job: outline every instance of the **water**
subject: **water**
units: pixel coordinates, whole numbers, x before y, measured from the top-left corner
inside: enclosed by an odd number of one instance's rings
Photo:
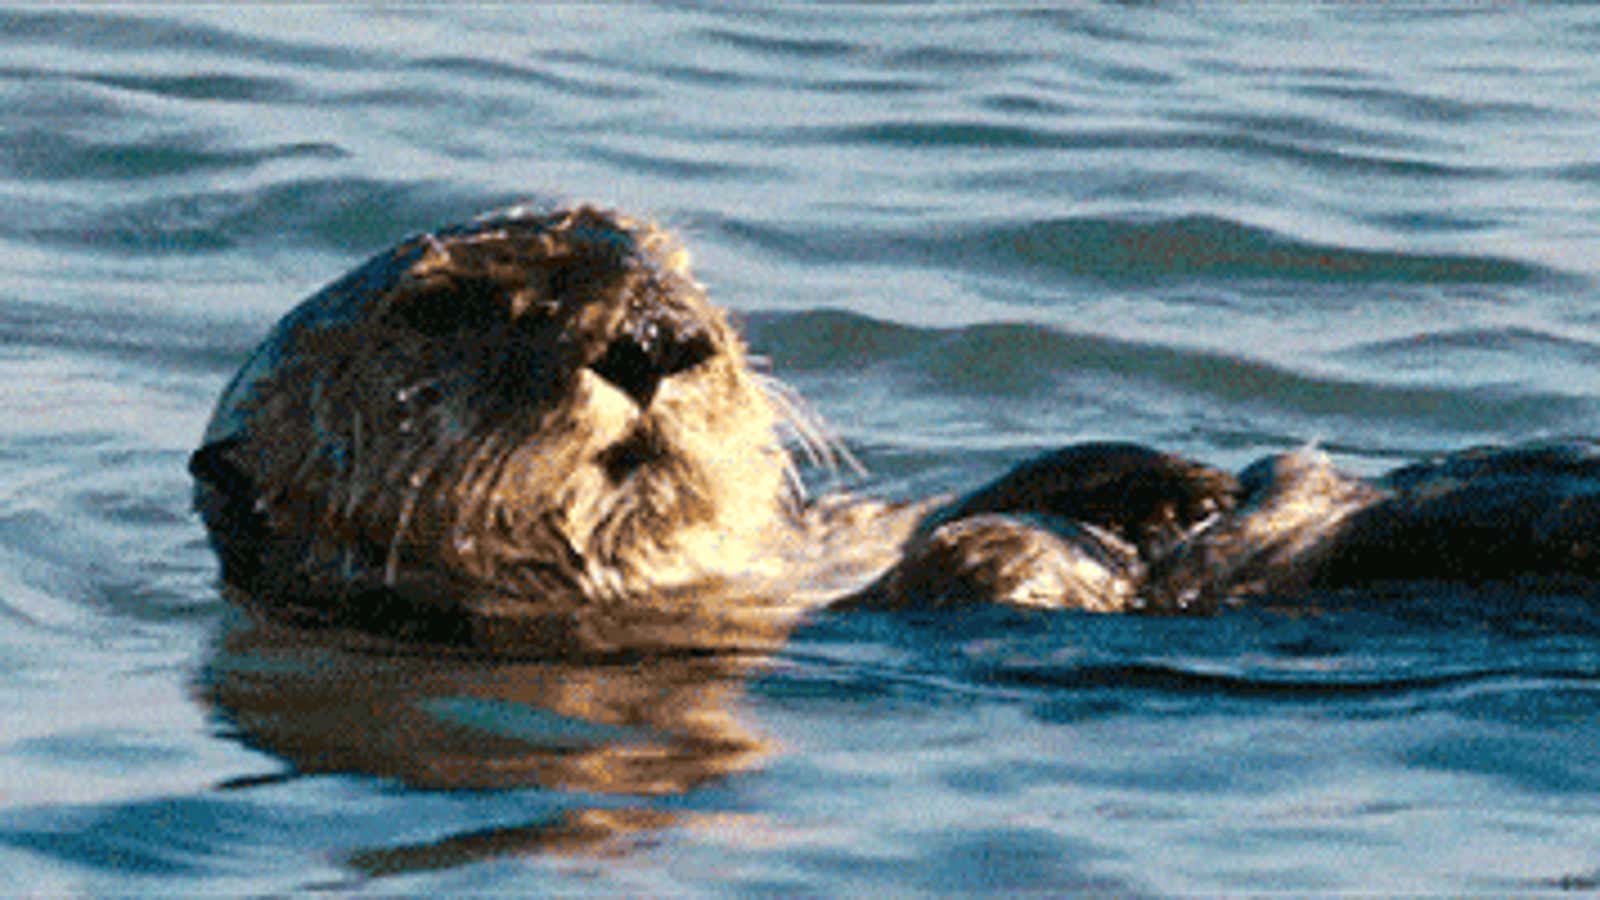
[[[1407,8],[1324,6],[739,8],[595,5],[367,9],[344,5],[22,8],[0,14],[0,692],[0,892],[285,892],[323,887],[410,892],[799,893],[966,891],[1546,890],[1600,885],[1600,613],[1591,597],[1437,590],[1191,620],[1003,613],[818,616],[772,660],[565,667],[390,656],[255,630],[228,610],[189,500],[184,461],[232,368],[290,304],[400,236],[515,200],[590,199],[649,215],[683,231],[716,298],[739,313],[753,345],[833,423],[873,471],[849,488],[898,497],[969,488],[1037,450],[1087,438],[1135,439],[1228,465],[1314,440],[1361,473],[1465,444],[1600,431],[1600,107],[1600,14],[1582,6]]]

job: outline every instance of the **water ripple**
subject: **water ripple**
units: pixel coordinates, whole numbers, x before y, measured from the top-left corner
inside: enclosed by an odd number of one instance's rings
[[[1539,278],[1539,268],[1516,260],[1463,254],[1420,254],[1386,250],[1369,250],[1296,239],[1270,230],[1214,216],[1186,216],[1145,222],[1109,220],[1102,218],[1067,218],[1011,224],[949,227],[934,240],[907,242],[932,257],[954,257],[986,265],[1113,278],[1262,279],[1328,282],[1368,282],[1518,284]]]
[[[42,224],[25,216],[0,224],[0,234],[54,245],[111,253],[160,254],[214,252],[241,246],[290,246],[332,249],[346,253],[372,252],[393,242],[397,236],[468,218],[484,210],[530,199],[526,195],[473,193],[438,182],[386,180],[361,177],[326,177],[280,181],[261,188],[176,193],[105,208],[79,211]],[[0,208],[24,205],[25,200],[0,197]]]
[[[1009,665],[991,668],[982,680],[999,685],[1041,689],[1049,692],[1111,688],[1177,694],[1195,698],[1210,696],[1244,699],[1307,700],[1334,700],[1425,695],[1447,695],[1456,700],[1474,693],[1463,689],[1520,690],[1533,683],[1542,689],[1570,688],[1590,692],[1596,705],[1600,705],[1600,677],[1596,673],[1577,669],[1533,672],[1526,668],[1504,667],[1405,675],[1353,675],[1336,671],[1302,678],[1274,672],[1238,671],[1163,663],[1110,663],[1063,667],[1040,667]]]
[[[834,59],[851,56],[862,52],[862,45],[850,41],[827,38],[811,38],[763,33],[725,28],[713,28],[703,31],[702,36],[713,41],[724,43],[733,47],[766,56],[791,57],[799,59]]]
[[[1361,86],[1318,84],[1308,84],[1294,88],[1294,92],[1311,98],[1337,100],[1368,115],[1382,113],[1402,120],[1433,126],[1444,124],[1470,125],[1482,122],[1494,122],[1498,128],[1508,121],[1530,121],[1549,117],[1550,109],[1530,102],[1494,102],[1479,100],[1464,100],[1389,86]]]
[[[1481,353],[1485,352],[1504,353],[1514,359],[1550,361],[1552,357],[1573,366],[1600,367],[1600,342],[1585,340],[1575,336],[1553,334],[1525,327],[1503,326],[1494,328],[1468,328],[1421,332],[1401,338],[1387,339],[1353,345],[1345,350],[1345,354],[1391,365],[1409,363],[1418,364],[1436,361],[1442,355],[1461,352]]]
[[[292,81],[280,78],[256,75],[246,75],[220,70],[193,74],[167,75],[82,71],[67,71],[38,67],[2,67],[0,71],[0,78],[26,82],[54,81],[90,84],[158,97],[181,100],[251,103],[269,103],[301,97],[300,88]]]
[[[0,153],[0,172],[22,179],[55,180],[76,178],[135,179],[177,176],[220,170],[253,168],[274,161],[298,159],[336,160],[348,155],[343,149],[325,142],[298,142],[248,148],[212,149],[204,138],[191,134],[170,134],[139,140],[109,140],[98,137],[82,137],[54,130],[37,129],[12,134]]]
[[[408,68],[437,74],[551,89],[565,95],[592,100],[630,100],[648,96],[649,92],[638,86],[604,82],[593,78],[583,79],[560,75],[542,68],[496,60],[488,60],[459,56],[429,56],[409,62]]]
[[[1101,378],[1128,382],[1156,395],[1176,393],[1203,396],[1218,405],[1237,410],[1421,424],[1435,428],[1568,430],[1573,422],[1592,420],[1598,411],[1590,399],[1512,386],[1457,384],[1394,384],[1313,373],[1204,349],[1128,341],[1101,335],[1066,332],[1040,324],[986,323],[951,330],[899,326],[843,310],[818,310],[792,314],[752,316],[748,322],[753,343],[772,358],[776,371],[796,373],[849,366],[856,371],[885,365],[915,376],[922,387],[944,393],[1049,397],[1070,379]]]
[[[782,170],[775,167],[745,164],[659,150],[643,152],[595,143],[587,143],[586,150],[587,156],[606,161],[626,170],[679,179],[756,184],[775,180],[782,176]]]
[[[913,121],[883,121],[841,125],[807,125],[776,128],[748,138],[732,133],[728,137],[816,146],[860,147],[928,151],[944,149],[978,148],[1033,151],[1116,151],[1128,153],[1213,152],[1229,157],[1289,163],[1311,172],[1347,176],[1471,180],[1493,179],[1504,174],[1492,167],[1438,161],[1424,157],[1412,143],[1392,138],[1382,142],[1407,151],[1379,152],[1370,142],[1328,146],[1246,130],[1176,126],[1076,129],[922,117]]]
[[[62,11],[10,10],[3,14],[8,39],[56,43],[80,52],[92,48],[122,53],[144,50],[167,51],[189,54],[199,47],[220,58],[253,59],[315,67],[350,68],[387,65],[387,59],[370,51],[248,36],[214,26],[180,22],[157,16],[136,16],[74,10]]]
[[[1068,217],[1015,222],[949,223],[889,232],[842,225],[823,234],[743,221],[720,224],[733,236],[810,263],[895,262],[1035,275],[1082,277],[1118,281],[1187,280],[1269,280],[1326,283],[1485,284],[1515,285],[1555,277],[1548,269],[1516,259],[1484,255],[1373,250],[1305,240],[1231,219],[1205,215],[1135,219],[1097,217]]]
[[[113,357],[166,371],[174,367],[221,376],[233,371],[260,337],[260,323],[228,325],[217,322],[197,322],[187,316],[167,316],[113,311],[92,306],[64,307],[0,301],[0,343],[12,347],[35,347]]]

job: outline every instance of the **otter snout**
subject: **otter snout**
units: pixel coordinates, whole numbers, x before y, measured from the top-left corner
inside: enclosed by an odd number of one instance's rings
[[[662,381],[678,373],[694,368],[716,354],[716,348],[712,335],[701,323],[666,312],[657,311],[631,317],[597,360],[590,364],[589,368],[625,393],[642,409],[649,406]]]

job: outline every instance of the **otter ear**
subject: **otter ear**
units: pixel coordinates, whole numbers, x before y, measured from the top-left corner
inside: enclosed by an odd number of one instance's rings
[[[258,502],[260,492],[254,478],[230,454],[245,442],[241,438],[230,438],[204,445],[191,455],[188,469],[197,482],[195,506],[211,533],[212,542],[222,561],[224,580],[235,583],[246,583],[259,570],[259,556],[266,544],[268,533],[266,517]]]
[[[256,491],[253,480],[236,461],[229,457],[229,452],[242,444],[243,440],[239,438],[229,438],[203,445],[191,455],[188,465],[189,472],[201,485],[218,493],[224,501],[235,502],[248,498],[248,502],[253,504]]]

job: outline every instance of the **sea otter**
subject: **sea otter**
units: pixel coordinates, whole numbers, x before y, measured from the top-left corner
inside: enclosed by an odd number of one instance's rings
[[[1313,450],[1271,457],[1237,475],[1132,444],[1082,444],[1041,456],[962,499],[895,505],[837,494],[810,501],[799,486],[783,431],[823,457],[834,451],[821,426],[777,380],[755,373],[739,336],[690,273],[687,253],[667,231],[620,214],[583,206],[549,213],[515,209],[403,241],[301,304],[277,326],[224,391],[192,465],[198,507],[221,560],[224,584],[253,607],[297,620],[352,626],[415,638],[515,650],[650,645],[728,646],[779,638],[796,613],[823,603],[890,607],[976,602],[1096,610],[1199,611],[1241,598],[1390,579],[1600,575],[1590,539],[1600,521],[1600,457],[1592,442],[1474,451],[1412,466],[1371,482],[1342,475]]]
[[[514,647],[743,644],[775,633],[816,595],[841,591],[889,563],[915,518],[884,504],[806,502],[780,433],[785,428],[823,458],[833,446],[789,391],[753,371],[740,338],[689,272],[687,253],[667,232],[622,215],[581,207],[544,214],[516,208],[401,242],[303,303],[280,322],[225,390],[190,467],[197,480],[196,502],[220,558],[224,583],[253,606],[301,620],[373,628],[426,639]]]

